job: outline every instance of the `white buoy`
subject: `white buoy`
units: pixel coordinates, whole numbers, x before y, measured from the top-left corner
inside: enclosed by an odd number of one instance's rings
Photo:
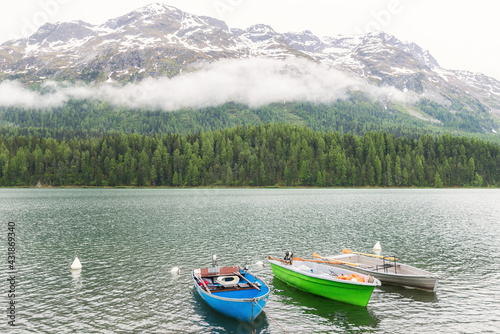
[[[78,257],[78,255],[76,255],[75,259],[72,264],[71,266],[71,270],[81,270],[82,268],[81,262],[80,261]]]
[[[178,274],[180,273],[180,269],[178,267],[174,267],[171,269],[171,273],[174,274]]]
[[[261,261],[257,261],[256,264],[258,266],[259,266],[263,267],[264,265],[265,264]]]
[[[378,255],[380,255],[381,251],[381,247],[380,242],[377,241],[373,248],[373,252]]]

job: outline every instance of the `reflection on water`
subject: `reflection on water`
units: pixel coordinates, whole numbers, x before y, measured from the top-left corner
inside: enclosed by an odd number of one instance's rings
[[[342,327],[346,330],[376,328],[380,320],[368,307],[362,307],[348,304],[328,299],[308,293],[302,291],[285,283],[279,279],[273,278],[272,283],[274,287],[273,293],[276,299],[281,303],[291,306],[300,308],[303,313],[315,315],[327,320],[333,325]]]
[[[81,274],[82,269],[77,269],[79,270],[71,270],[71,274],[73,282],[73,284],[76,289],[80,289],[82,287]]]
[[[380,288],[384,293],[384,295],[391,296],[394,298],[406,299],[410,299],[414,301],[426,303],[438,303],[438,298],[435,292],[403,287],[394,285],[382,284]],[[439,284],[438,287],[439,290]]]

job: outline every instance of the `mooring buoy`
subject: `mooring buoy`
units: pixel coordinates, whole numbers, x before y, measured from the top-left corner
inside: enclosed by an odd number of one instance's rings
[[[82,266],[80,261],[78,257],[78,255],[76,255],[75,259],[72,264],[71,266],[71,270],[78,270],[82,269]]]

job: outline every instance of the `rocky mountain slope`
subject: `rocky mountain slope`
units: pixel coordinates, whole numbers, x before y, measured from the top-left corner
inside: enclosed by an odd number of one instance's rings
[[[29,38],[9,41],[0,45],[0,80],[17,80],[27,83],[52,79],[74,81],[82,80],[91,83],[137,81],[147,77],[173,77],[185,71],[194,71],[203,64],[223,59],[242,59],[260,57],[280,59],[295,57],[322,63],[360,78],[371,84],[379,86],[393,86],[402,91],[413,91],[423,99],[430,99],[444,106],[451,112],[469,112],[489,117],[500,117],[500,81],[482,74],[444,69],[429,52],[413,43],[405,43],[386,33],[372,33],[354,36],[319,37],[308,31],[282,34],[273,30],[270,26],[259,24],[246,29],[231,29],[222,21],[213,18],[185,13],[173,7],[160,4],[152,4],[97,26],[80,21],[45,24]],[[427,115],[416,107],[415,116],[432,119],[432,115]]]

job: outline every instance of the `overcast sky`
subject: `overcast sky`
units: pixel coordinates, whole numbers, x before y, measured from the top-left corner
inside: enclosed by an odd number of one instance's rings
[[[467,70],[484,73],[500,80],[500,67],[498,63],[500,56],[500,21],[497,16],[500,11],[500,2],[491,0],[461,1],[439,0],[263,0],[122,0],[118,2],[90,0],[24,0],[22,1],[5,1],[0,8],[0,43],[13,38],[29,35],[45,22],[70,21],[79,19],[94,24],[99,24],[153,2],[165,3],[194,14],[211,16],[225,21],[231,27],[246,28],[254,24],[263,23],[270,25],[278,32],[310,30],[318,36],[361,33],[377,30],[382,30],[391,34],[404,41],[412,41],[430,52],[444,68]]]

